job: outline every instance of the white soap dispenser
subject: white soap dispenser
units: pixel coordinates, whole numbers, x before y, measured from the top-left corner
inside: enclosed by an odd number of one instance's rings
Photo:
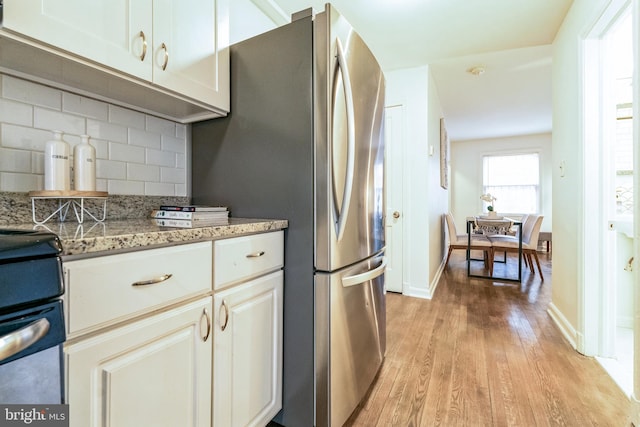
[[[50,191],[70,191],[70,175],[69,152],[69,146],[67,142],[63,140],[61,131],[53,131],[54,138],[46,142],[44,156],[44,189]]]
[[[81,135],[81,143],[74,147],[74,187],[76,191],[95,191],[96,185],[96,175],[95,171],[96,163],[96,152],[94,147],[90,144],[88,135]]]

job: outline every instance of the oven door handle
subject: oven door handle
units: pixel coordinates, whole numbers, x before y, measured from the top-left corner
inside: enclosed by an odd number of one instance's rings
[[[41,318],[15,331],[0,337],[0,362],[24,350],[38,341],[46,335],[50,327],[49,321],[45,318]]]

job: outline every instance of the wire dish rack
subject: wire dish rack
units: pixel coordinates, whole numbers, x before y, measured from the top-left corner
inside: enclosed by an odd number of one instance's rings
[[[39,224],[43,224],[55,217],[61,222],[65,221],[70,211],[74,214],[77,221],[80,224],[84,223],[85,215],[97,222],[103,222],[106,217],[108,192],[94,191],[33,191],[29,192],[32,203],[32,218],[34,223]],[[50,203],[43,201],[54,200],[58,202],[52,208]],[[84,203],[89,200],[95,200],[97,203]],[[39,214],[43,211],[47,212],[53,210],[50,214]],[[39,215],[45,218],[39,219]]]

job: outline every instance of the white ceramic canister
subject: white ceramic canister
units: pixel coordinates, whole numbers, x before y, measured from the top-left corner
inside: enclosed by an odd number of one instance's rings
[[[90,144],[88,135],[81,135],[81,143],[74,147],[74,187],[76,191],[95,191],[96,185],[96,175],[95,171],[96,165],[96,152],[94,147]]]
[[[61,131],[53,131],[54,138],[46,142],[44,156],[44,189],[51,191],[66,191],[70,190],[70,174],[69,151],[69,146],[67,142],[63,140]]]

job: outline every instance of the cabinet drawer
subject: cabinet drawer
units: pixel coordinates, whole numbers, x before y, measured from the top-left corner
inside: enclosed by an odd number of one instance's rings
[[[284,244],[283,231],[214,241],[214,290],[218,290],[240,281],[271,271],[282,268],[284,256]]]
[[[63,264],[67,286],[66,292],[68,333],[72,335],[93,329],[97,326],[114,323],[193,296],[208,293],[211,289],[212,267],[212,255],[211,242],[197,243],[87,259],[67,262]],[[165,280],[155,281],[167,275],[172,275]],[[144,282],[156,282],[148,284]]]

